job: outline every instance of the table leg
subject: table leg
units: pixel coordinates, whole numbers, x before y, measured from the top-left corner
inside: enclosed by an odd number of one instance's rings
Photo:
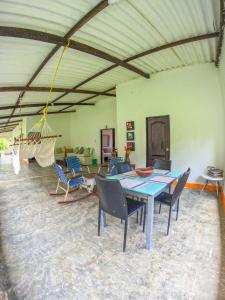
[[[216,181],[216,185],[217,197],[219,197],[219,181]]]
[[[200,193],[201,194],[204,189],[205,189],[208,184],[208,180],[206,180],[206,182],[202,189]]]
[[[152,240],[153,226],[154,208],[154,198],[153,196],[149,196],[148,198],[147,205],[147,211],[146,222],[147,220],[146,229],[146,247],[149,251],[152,247]]]
[[[106,225],[106,213],[103,211],[101,211],[101,225],[104,227],[106,227],[107,223]]]

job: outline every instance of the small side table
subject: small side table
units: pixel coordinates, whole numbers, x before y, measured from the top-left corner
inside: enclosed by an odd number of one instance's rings
[[[200,176],[206,180],[206,182],[201,191],[201,192],[205,189],[209,182],[212,182],[216,184],[217,198],[219,195],[219,190],[220,184],[219,186],[220,181],[222,181],[225,179],[222,177],[213,177],[206,174],[203,174]]]

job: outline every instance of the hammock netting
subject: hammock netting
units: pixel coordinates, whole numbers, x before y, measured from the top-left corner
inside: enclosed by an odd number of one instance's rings
[[[12,146],[13,164],[15,173],[18,174],[20,171],[20,164],[21,160],[35,158],[38,164],[42,167],[46,167],[52,165],[55,161],[54,150],[56,141],[58,136],[56,134],[50,127],[45,119],[39,122],[33,127],[29,131],[26,138],[21,138],[15,139],[15,143]]]

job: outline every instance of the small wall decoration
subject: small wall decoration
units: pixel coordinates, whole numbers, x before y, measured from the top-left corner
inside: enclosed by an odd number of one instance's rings
[[[135,143],[133,142],[127,142],[127,148],[131,150],[129,151],[135,151]]]
[[[128,132],[126,133],[127,137],[127,140],[130,141],[134,141],[135,137],[135,135],[134,131],[132,132]]]
[[[134,126],[134,121],[130,121],[126,122],[126,129],[129,130],[134,130],[135,129]]]

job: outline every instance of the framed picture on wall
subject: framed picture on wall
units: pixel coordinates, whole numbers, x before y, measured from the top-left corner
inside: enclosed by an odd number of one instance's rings
[[[134,141],[135,137],[135,135],[134,131],[132,132],[127,132],[126,135],[128,141]]]
[[[133,142],[127,142],[127,148],[131,149],[129,150],[131,151],[135,151],[135,143]]]
[[[126,129],[129,130],[134,130],[134,121],[130,121],[126,122]]]

